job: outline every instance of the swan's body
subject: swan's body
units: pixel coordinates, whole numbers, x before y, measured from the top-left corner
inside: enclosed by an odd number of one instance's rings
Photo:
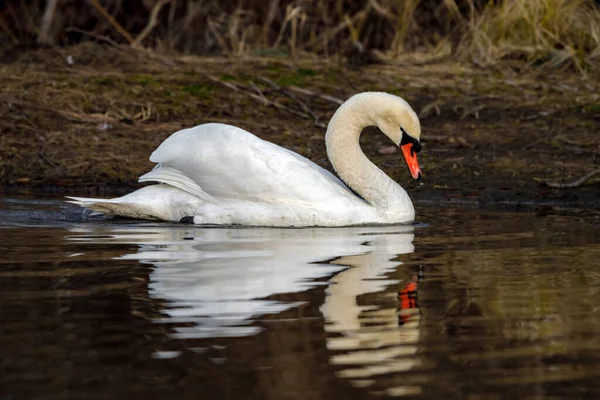
[[[138,218],[178,221],[185,217],[192,217],[195,224],[266,226],[338,226],[411,222],[414,218],[414,209],[406,191],[368,160],[359,146],[359,135],[366,126],[376,125],[397,144],[401,144],[414,178],[421,177],[412,147],[419,149],[420,124],[416,115],[407,103],[399,97],[383,93],[362,93],[352,97],[341,106],[330,121],[326,136],[328,155],[341,180],[311,161],[293,152],[261,139],[237,127],[221,124],[206,124],[176,132],[168,138],[152,153],[150,160],[158,164],[154,169],[140,178],[140,182],[159,182],[117,199],[72,198],[74,203],[98,212]],[[361,196],[354,194],[348,186]]]

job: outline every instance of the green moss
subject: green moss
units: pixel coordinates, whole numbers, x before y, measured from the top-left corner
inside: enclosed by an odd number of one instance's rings
[[[275,79],[275,83],[279,85],[280,86],[290,86],[297,85],[295,86],[302,84],[302,80],[292,76],[285,76],[287,77],[282,77]]]
[[[139,74],[131,77],[134,82],[142,86],[147,86],[156,83],[156,79],[152,75],[146,74]]]
[[[300,68],[297,70],[297,74],[303,76],[316,76],[317,74],[317,72],[315,70],[307,68]]]
[[[263,57],[284,58],[289,56],[289,54],[286,50],[282,49],[260,49],[255,52],[255,56]]]
[[[195,97],[206,99],[210,98],[215,87],[196,83],[193,84],[190,84],[183,86],[182,90],[187,93]]]
[[[281,71],[281,70],[277,73],[272,73],[273,78],[275,83],[276,83],[280,86],[301,86],[305,84],[307,80],[306,78],[316,76],[317,74],[316,70],[305,68],[301,68],[291,71]]]
[[[593,104],[588,104],[583,107],[585,111],[585,112],[589,113],[600,114],[600,103],[591,103]]]
[[[95,85],[104,86],[115,87],[115,83],[113,79],[106,77],[100,77],[96,78],[91,78],[90,83]]]

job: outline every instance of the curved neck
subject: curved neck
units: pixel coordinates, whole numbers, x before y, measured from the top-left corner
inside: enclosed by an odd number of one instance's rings
[[[394,181],[370,161],[365,155],[360,147],[359,140],[362,130],[368,126],[376,126],[375,122],[370,114],[369,109],[359,102],[345,102],[336,112],[329,123],[325,139],[328,156],[334,169],[342,180],[372,206],[382,211],[392,211],[396,208],[407,203],[412,205],[407,193]]]

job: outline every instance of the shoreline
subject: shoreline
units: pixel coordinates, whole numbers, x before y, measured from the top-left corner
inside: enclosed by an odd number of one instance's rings
[[[424,173],[422,184],[412,182],[400,155],[383,151],[391,144],[375,129],[366,129],[360,140],[366,156],[406,189],[415,202],[459,203],[572,206],[600,209],[600,176],[596,176],[578,187],[561,189],[544,187],[542,182],[572,182],[600,166],[600,86],[597,80],[566,72],[505,69],[482,69],[447,61],[417,62],[413,59],[358,68],[308,59],[293,63],[288,59],[267,58],[235,59],[180,56],[161,56],[151,52],[134,52],[112,47],[87,44],[64,48],[42,49],[23,53],[16,61],[0,66],[0,76],[6,84],[0,95],[0,192],[60,193],[105,197],[123,194],[138,187],[136,178],[152,168],[148,158],[153,149],[169,135],[182,128],[208,122],[221,122],[237,125],[261,137],[296,152],[329,169],[323,141],[326,124],[340,102],[359,91],[384,91],[403,96],[421,117],[423,149],[418,158]],[[70,55],[74,65],[65,62]]]

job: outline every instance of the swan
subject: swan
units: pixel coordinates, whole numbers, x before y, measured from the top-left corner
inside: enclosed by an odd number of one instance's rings
[[[112,199],[96,199],[69,196],[67,201],[99,213],[143,219],[189,222],[200,225],[226,225],[292,227],[320,226],[329,227],[371,224],[391,224],[413,222],[415,214],[414,207],[406,191],[369,160],[360,148],[359,139],[362,129],[375,125],[401,149],[412,177],[418,180],[422,177],[416,154],[421,150],[420,136],[421,132],[419,119],[408,103],[400,97],[382,92],[364,92],[352,96],[339,107],[329,122],[325,138],[328,157],[340,179],[320,166],[296,153],[261,139],[238,127],[217,123],[209,123],[176,132],[166,139],[150,156],[150,161],[158,164],[152,170],[139,178],[139,182],[158,182],[121,197]]]

